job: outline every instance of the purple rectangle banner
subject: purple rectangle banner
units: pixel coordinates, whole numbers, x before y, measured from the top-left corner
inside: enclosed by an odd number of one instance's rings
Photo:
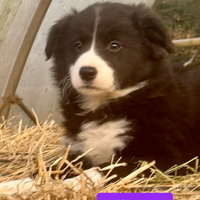
[[[98,193],[97,196],[97,200],[173,200],[173,197],[172,193]]]

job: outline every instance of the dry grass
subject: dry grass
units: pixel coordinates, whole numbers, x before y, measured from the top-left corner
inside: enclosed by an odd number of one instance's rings
[[[81,191],[76,191],[69,187],[61,180],[52,181],[50,177],[51,170],[47,172],[46,167],[50,167],[55,163],[59,163],[55,173],[59,173],[61,165],[67,157],[70,147],[66,150],[62,144],[63,129],[56,125],[54,121],[46,121],[30,128],[24,127],[21,120],[17,126],[12,125],[12,119],[0,125],[0,182],[26,178],[38,170],[39,174],[35,179],[37,191],[33,193],[26,193],[26,198],[22,195],[3,195],[3,191],[0,191],[0,200],[11,200],[17,199],[21,200],[25,199],[32,200],[42,200],[81,199],[96,199],[96,194],[99,192],[172,192],[174,195],[174,199],[179,199],[183,200],[187,199],[195,200],[200,199],[200,175],[197,171],[198,165],[198,159],[194,158],[196,164],[195,168],[190,168],[195,172],[191,175],[183,176],[170,176],[161,172],[155,167],[154,162],[150,163],[142,163],[141,167],[123,179],[106,186],[102,184],[98,187],[88,187],[88,183],[81,179]],[[152,170],[152,176],[145,178],[138,178],[138,174],[149,168]],[[189,169],[189,165],[192,160],[181,166],[175,166],[169,170],[172,171],[177,171],[179,168],[187,166]],[[68,162],[69,165],[75,170],[81,172],[81,169]],[[116,163],[107,167],[111,170],[118,165],[124,165],[119,163]],[[111,178],[106,178],[103,183],[105,183]]]

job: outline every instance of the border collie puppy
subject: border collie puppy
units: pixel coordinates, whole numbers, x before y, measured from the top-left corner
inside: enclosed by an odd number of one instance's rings
[[[52,69],[56,83],[59,87],[61,94],[61,105],[65,119],[64,124],[66,131],[66,145],[71,144],[70,160],[85,152],[91,150],[83,159],[83,168],[87,169],[94,166],[102,166],[110,164],[111,160],[122,157],[122,162],[126,162],[128,166],[121,168],[115,168],[120,178],[133,171],[140,160],[151,161],[155,160],[158,168],[164,171],[175,164],[180,164],[200,154],[200,72],[198,68],[184,70],[176,70],[168,60],[168,55],[174,51],[169,35],[160,20],[143,4],[135,5],[125,5],[117,3],[96,3],[82,11],[67,15],[53,25],[49,33],[45,52],[48,59],[53,58],[54,64]]]

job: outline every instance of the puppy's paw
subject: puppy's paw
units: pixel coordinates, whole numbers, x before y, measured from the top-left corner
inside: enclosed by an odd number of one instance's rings
[[[1,191],[0,193],[3,194],[11,195],[16,194],[23,195],[21,196],[26,197],[26,193],[31,192],[31,193],[36,191],[35,183],[33,179],[29,178],[24,179],[11,181],[0,183],[0,191]]]
[[[92,169],[86,170],[80,175],[76,176],[76,177],[64,180],[64,184],[65,184],[71,189],[76,190],[74,191],[78,191],[83,187],[85,187],[87,189],[91,189],[93,187],[101,186],[100,185],[103,179],[103,174],[96,169],[94,168],[90,168]]]

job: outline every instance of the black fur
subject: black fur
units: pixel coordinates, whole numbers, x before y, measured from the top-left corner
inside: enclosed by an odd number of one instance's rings
[[[110,102],[83,116],[76,115],[83,111],[76,102],[78,92],[74,89],[67,95],[62,96],[61,105],[65,119],[64,124],[67,130],[67,137],[75,138],[79,134],[82,123],[93,121],[98,121],[100,125],[111,120],[113,121],[118,119],[125,118],[132,123],[132,129],[125,134],[133,136],[133,138],[122,151],[116,153],[118,157],[122,156],[123,160],[128,163],[126,169],[118,169],[119,176],[124,176],[134,169],[137,161],[142,160],[151,161],[156,159],[156,164],[159,169],[165,170],[175,164],[181,164],[196,156],[200,155],[200,73],[199,67],[184,69],[174,67],[168,60],[168,54],[174,51],[169,35],[163,25],[159,18],[152,14],[150,10],[143,5],[131,6],[114,3],[93,4],[82,12],[72,14],[63,18],[54,25],[50,31],[46,48],[47,59],[53,56],[54,64],[52,68],[57,85],[69,71],[69,67],[77,60],[79,56],[90,48],[94,29],[95,17],[95,8],[100,6],[101,18],[97,34],[97,40],[98,54],[111,65],[117,75],[119,88],[122,89],[133,86],[142,81],[148,80],[148,85],[126,96]],[[124,48],[120,51],[115,53],[107,51],[105,47],[112,40],[120,40]],[[74,43],[80,39],[83,43],[83,48],[78,52],[74,50]],[[92,163],[87,159],[85,167],[91,167]]]

